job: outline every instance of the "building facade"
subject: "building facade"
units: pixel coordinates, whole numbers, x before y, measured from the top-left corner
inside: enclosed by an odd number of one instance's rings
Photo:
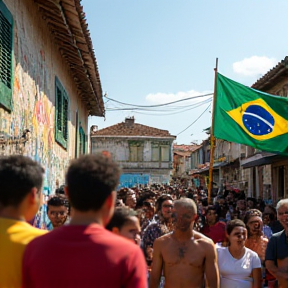
[[[52,0],[0,0],[0,135],[0,155],[21,154],[29,156],[42,164],[45,168],[45,178],[44,189],[49,192],[53,192],[58,186],[64,183],[64,177],[66,169],[71,159],[88,152],[87,147],[88,115],[104,116],[104,106],[102,98],[102,91],[99,74],[83,10],[79,0],[56,1]]]
[[[124,122],[99,130],[95,126],[91,128],[90,136],[91,138],[91,153],[97,153],[105,151],[110,154],[113,159],[118,162],[122,169],[122,174],[120,180],[120,187],[130,187],[155,183],[169,183],[170,179],[170,175],[173,167],[172,144],[176,137],[171,135],[167,130],[163,130],[136,123],[132,116],[131,118],[126,118]]]
[[[250,170],[251,179],[250,184],[252,188],[253,195],[270,200],[275,204],[279,199],[288,198],[288,157],[265,152],[249,147],[249,153],[247,158],[242,161],[242,165],[245,169]],[[252,85],[252,88],[274,95],[282,97],[288,97],[288,55],[283,60]]]

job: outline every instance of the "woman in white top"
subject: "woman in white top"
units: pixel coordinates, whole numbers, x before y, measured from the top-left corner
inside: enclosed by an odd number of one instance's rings
[[[255,252],[245,247],[245,241],[247,238],[247,232],[244,222],[238,219],[236,219],[227,223],[226,228],[226,234],[228,242],[228,247],[217,247],[218,257],[218,264],[220,276],[220,288],[262,288],[261,264],[260,259]]]

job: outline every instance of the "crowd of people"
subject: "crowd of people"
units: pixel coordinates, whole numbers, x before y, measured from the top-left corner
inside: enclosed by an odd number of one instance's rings
[[[154,184],[148,187],[138,187],[117,189],[121,172],[117,164],[108,155],[98,154],[86,155],[72,161],[66,173],[65,185],[61,186],[42,203],[43,168],[36,162],[27,157],[17,155],[0,158],[0,182],[2,186],[0,193],[0,288],[22,287],[27,288],[88,287],[169,288],[200,288],[209,287],[233,288],[288,287],[288,199],[281,199],[275,207],[259,199],[248,197],[241,191],[223,191],[210,200],[202,188],[195,189],[178,184],[174,185]]]

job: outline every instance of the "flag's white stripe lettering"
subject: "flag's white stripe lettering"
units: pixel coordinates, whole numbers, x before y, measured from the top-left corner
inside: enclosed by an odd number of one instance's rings
[[[244,112],[243,114],[245,115],[249,115],[257,118],[265,123],[272,129],[273,129],[273,125],[271,124],[266,120],[260,116],[256,114],[248,112]]]

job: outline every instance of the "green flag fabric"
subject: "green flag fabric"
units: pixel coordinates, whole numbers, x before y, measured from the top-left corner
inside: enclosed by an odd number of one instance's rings
[[[248,87],[229,79],[218,73],[217,74],[216,98],[214,112],[214,137],[232,142],[248,145],[264,151],[280,154],[288,155],[288,98],[271,95]]]

